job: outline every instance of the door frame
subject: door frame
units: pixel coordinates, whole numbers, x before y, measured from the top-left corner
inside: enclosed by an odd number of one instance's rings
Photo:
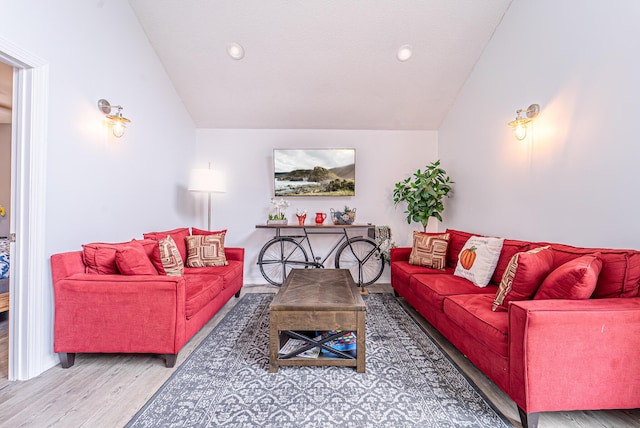
[[[49,67],[47,61],[0,37],[0,60],[14,68],[12,127],[12,175],[10,232],[15,234],[16,240],[11,243],[9,350],[8,380],[24,380],[34,377],[57,363],[53,348],[53,320],[51,304],[53,297],[47,259],[45,252],[45,226],[48,99],[49,89]]]

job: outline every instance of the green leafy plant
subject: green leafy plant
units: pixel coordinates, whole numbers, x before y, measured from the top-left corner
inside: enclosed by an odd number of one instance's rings
[[[415,222],[421,223],[425,231],[430,217],[434,217],[442,222],[442,213],[444,210],[444,198],[448,196],[452,189],[453,182],[448,176],[445,170],[440,167],[440,162],[439,160],[427,166],[423,172],[419,168],[413,175],[402,181],[395,184],[393,195],[394,204],[396,205],[401,202],[407,202],[407,208],[406,213],[408,223]]]

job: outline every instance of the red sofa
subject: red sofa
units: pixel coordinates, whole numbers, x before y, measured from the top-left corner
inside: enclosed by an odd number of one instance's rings
[[[579,248],[561,244],[537,243],[505,239],[498,263],[489,285],[485,288],[477,287],[466,279],[453,275],[462,247],[473,234],[454,230],[446,230],[450,235],[444,271],[408,264],[411,248],[395,248],[391,250],[391,282],[396,296],[400,295],[497,385],[516,402],[524,428],[538,426],[539,412],[557,411],[639,408],[640,404],[640,314],[639,282],[640,278],[640,251],[628,250]],[[491,308],[502,276],[513,254],[549,244],[553,254],[553,269],[586,254],[598,253],[602,263],[595,290],[588,300],[526,300],[509,302],[507,312],[494,312]]]
[[[154,252],[158,246],[156,238],[170,234],[186,260],[185,236],[189,236],[189,229],[183,228],[171,231],[145,235],[146,239],[116,244],[87,244],[83,250],[51,255],[51,264],[55,303],[54,336],[54,351],[59,354],[63,369],[74,365],[75,353],[148,353],[164,355],[167,367],[174,367],[178,353],[185,343],[209,321],[232,296],[239,297],[243,281],[244,248],[223,248],[229,265],[192,268],[185,267],[183,276],[169,276],[155,272],[144,275],[119,273],[115,258],[117,250],[131,245],[142,246],[150,260],[154,260]]]

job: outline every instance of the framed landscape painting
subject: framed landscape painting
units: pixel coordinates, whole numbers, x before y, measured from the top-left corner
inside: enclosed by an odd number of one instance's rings
[[[274,193],[276,197],[307,196],[355,196],[355,148],[337,149],[274,149],[273,155],[274,171]]]

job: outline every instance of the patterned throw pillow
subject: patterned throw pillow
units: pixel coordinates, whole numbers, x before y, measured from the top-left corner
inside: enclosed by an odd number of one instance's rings
[[[228,265],[225,254],[224,246],[225,232],[207,235],[191,235],[186,238],[187,254],[188,254],[186,266],[194,268],[212,266],[224,266]]]
[[[409,264],[422,266],[434,269],[445,270],[448,243],[450,235],[448,233],[436,234],[413,231],[413,247],[409,259]]]
[[[479,287],[486,287],[490,280],[496,267],[502,248],[504,238],[500,238],[473,236],[467,240],[467,241],[460,252],[454,275],[470,280],[475,285]]]
[[[158,244],[162,265],[167,276],[183,276],[184,272],[184,267],[182,258],[176,244],[171,236],[167,235],[167,238],[159,240]]]
[[[507,311],[509,301],[518,301],[531,299],[542,282],[552,269],[553,261],[553,254],[548,245],[523,252],[519,252],[513,255],[503,275],[495,298],[492,307],[492,311]]]

